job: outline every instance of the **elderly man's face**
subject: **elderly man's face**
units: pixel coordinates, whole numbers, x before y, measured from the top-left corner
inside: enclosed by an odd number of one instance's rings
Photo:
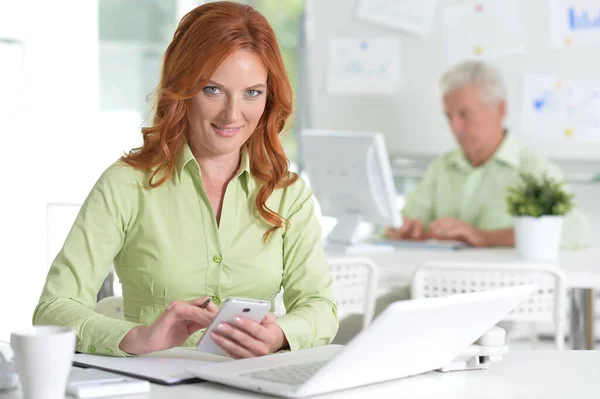
[[[445,112],[452,131],[467,158],[474,162],[478,160],[482,155],[488,154],[490,149],[498,143],[498,139],[502,132],[502,123],[505,116],[505,103],[501,102],[495,105],[490,105],[480,98],[479,91],[474,85],[468,85],[447,94],[443,99]]]

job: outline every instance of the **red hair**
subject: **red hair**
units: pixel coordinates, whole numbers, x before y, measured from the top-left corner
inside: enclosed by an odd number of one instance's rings
[[[289,165],[278,135],[284,129],[286,121],[292,112],[292,91],[274,32],[264,16],[250,6],[226,1],[203,4],[191,11],[182,18],[165,53],[159,87],[156,92],[155,114],[152,126],[142,128],[143,146],[131,151],[121,159],[126,163],[138,169],[153,170],[149,183],[150,188],[156,188],[172,176],[177,158],[181,154],[188,137],[188,110],[190,99],[198,93],[223,61],[230,55],[239,50],[249,50],[261,59],[268,71],[266,107],[255,130],[246,143],[249,153],[251,174],[262,183],[256,199],[256,205],[260,214],[272,227],[262,236],[266,240],[272,231],[284,226],[288,221],[266,206],[266,201],[275,189],[287,187],[296,181],[298,176],[288,170]]]

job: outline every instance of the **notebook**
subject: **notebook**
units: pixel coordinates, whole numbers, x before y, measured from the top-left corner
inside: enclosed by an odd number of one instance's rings
[[[373,241],[372,244],[376,245],[389,246],[396,248],[410,248],[415,249],[438,250],[457,250],[467,248],[470,246],[462,241],[429,239],[425,240],[403,240],[381,239],[383,240]]]
[[[90,367],[144,380],[163,385],[172,385],[202,381],[186,370],[209,364],[231,360],[231,358],[227,357],[198,352],[195,348],[174,348],[169,350],[157,352],[151,354],[125,358],[86,354],[75,354],[73,364],[77,367],[88,368]]]

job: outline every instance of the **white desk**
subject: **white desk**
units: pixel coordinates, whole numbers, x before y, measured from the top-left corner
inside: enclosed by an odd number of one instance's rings
[[[413,249],[398,249],[391,252],[373,251],[367,251],[351,256],[364,256],[373,260],[379,266],[379,289],[383,291],[402,285],[408,285],[414,271],[418,266],[434,261],[483,262],[498,263],[509,262],[514,264],[519,262],[532,264],[522,260],[514,249],[465,249],[456,251]],[[593,330],[594,321],[593,298],[593,289],[600,289],[600,247],[575,251],[561,251],[558,260],[553,263],[559,266],[565,274],[567,288],[575,289],[571,306],[571,315],[583,315],[579,318],[573,316],[570,328],[570,335],[573,339],[573,347],[578,349],[593,348],[594,335]],[[346,256],[341,251],[327,250],[328,256]]]
[[[597,374],[600,367],[600,351],[516,351],[505,356],[500,362],[492,364],[489,370],[446,373],[432,372],[417,376],[389,382],[316,397],[338,399],[371,397],[376,398],[435,398],[458,399],[481,398],[498,399],[526,398],[561,399],[570,397],[579,399],[598,398],[600,394],[600,379]],[[138,396],[134,398],[171,399],[196,399],[200,398],[229,399],[260,398],[265,396],[209,383],[200,383],[171,387],[152,385],[151,394]],[[19,391],[0,394],[1,399],[21,399]]]

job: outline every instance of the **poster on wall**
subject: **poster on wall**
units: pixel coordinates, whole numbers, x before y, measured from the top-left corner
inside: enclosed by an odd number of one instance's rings
[[[23,111],[24,107],[24,43],[18,40],[7,38],[0,38],[0,115],[5,114],[11,114],[19,111]]]
[[[551,41],[554,48],[564,48],[575,46],[586,45],[596,43],[600,43],[600,1],[596,0],[550,0],[550,21]]]
[[[329,42],[329,48],[327,72],[327,93],[332,94],[392,95],[397,92],[401,70],[401,42],[395,38],[382,37],[378,38],[331,38]]]
[[[524,29],[521,13],[521,0],[482,0],[467,2],[445,7],[442,11],[442,26],[449,63],[453,64],[466,59],[486,59],[491,60],[501,57],[517,54],[522,54],[526,52]]]
[[[429,34],[434,17],[437,4],[437,0],[361,0],[358,5],[356,12],[356,17],[360,19],[396,29],[420,36],[425,36]]]
[[[548,76],[528,75],[523,80],[521,92],[521,130],[523,135],[536,136],[553,139],[563,139],[585,141],[600,141],[600,80],[562,80],[556,77]]]

